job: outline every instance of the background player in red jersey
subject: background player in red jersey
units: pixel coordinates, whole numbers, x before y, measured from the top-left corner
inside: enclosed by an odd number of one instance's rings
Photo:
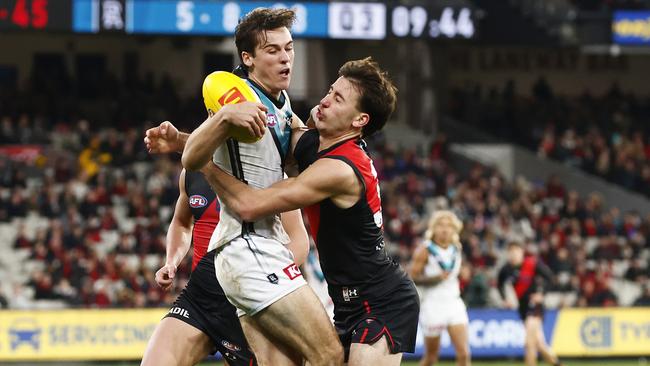
[[[537,364],[538,351],[542,355],[543,359],[555,366],[561,366],[560,361],[547,344],[543,331],[543,321],[544,309],[543,304],[545,283],[553,281],[553,273],[544,263],[534,256],[525,256],[524,249],[520,242],[511,242],[508,246],[508,263],[499,271],[498,280],[498,288],[501,295],[505,300],[507,307],[512,308],[516,306],[508,299],[507,292],[512,285],[518,301],[518,312],[525,326],[526,335],[525,346],[525,362],[527,366],[533,366]]]
[[[313,235],[318,248],[321,264],[335,307],[335,326],[344,346],[349,353],[349,365],[400,365],[402,352],[413,352],[419,312],[419,301],[413,282],[387,255],[384,248],[381,205],[377,175],[371,160],[365,151],[362,136],[368,136],[382,128],[395,108],[396,89],[376,63],[369,58],[363,60],[351,61],[341,67],[338,78],[317,108],[314,121],[317,129],[303,133],[293,150],[301,171],[297,178],[287,179],[262,190],[256,190],[240,182],[210,163],[202,170],[221,199],[245,221],[306,206]]]
[[[234,308],[227,300],[215,276],[214,252],[206,253],[210,238],[219,220],[219,209],[218,200],[201,173],[182,170],[179,179],[179,195],[167,236],[165,265],[156,272],[156,282],[166,290],[172,287],[177,267],[193,244],[192,276],[188,284],[154,332],[142,360],[142,365],[194,365],[218,350],[228,365],[255,365],[254,357],[247,344]],[[291,239],[289,246],[298,264],[305,262],[308,251],[309,243],[299,209],[282,214],[282,223]],[[174,126],[166,122],[154,129],[147,131],[147,135],[162,134],[175,137],[168,139],[151,138],[146,140],[150,153],[164,153],[176,151],[178,146],[170,142],[180,135]]]

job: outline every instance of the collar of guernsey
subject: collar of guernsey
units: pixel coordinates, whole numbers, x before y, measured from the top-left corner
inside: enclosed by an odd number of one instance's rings
[[[451,245],[451,249],[452,253],[448,262],[443,259],[441,255],[438,247],[433,241],[429,240],[427,243],[427,248],[429,252],[436,260],[440,266],[444,271],[451,272],[454,266],[456,261],[456,257],[458,254],[458,250],[455,245]]]
[[[266,106],[268,110],[267,115],[267,127],[271,134],[282,160],[283,166],[286,157],[289,151],[291,139],[291,125],[293,113],[292,112],[288,96],[284,94],[284,105],[280,108],[278,108],[265,92],[250,80],[246,79],[246,81],[250,87],[254,90],[260,99],[261,103]],[[287,122],[282,125],[281,121]]]

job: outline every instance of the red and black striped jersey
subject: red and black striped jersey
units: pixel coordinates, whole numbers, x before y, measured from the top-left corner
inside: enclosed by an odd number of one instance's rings
[[[193,216],[194,222],[192,233],[193,256],[192,265],[192,271],[206,253],[212,235],[220,217],[220,206],[215,194],[204,177],[202,173],[186,171],[185,182],[185,188],[188,198],[188,202]]]
[[[403,278],[403,273],[387,254],[384,247],[380,191],[378,178],[372,161],[366,152],[363,140],[355,138],[338,143],[327,149],[318,152],[319,139],[317,131],[311,130],[303,135],[296,146],[295,155],[301,172],[318,159],[337,159],[349,165],[353,170],[362,186],[361,194],[358,201],[351,207],[344,209],[337,206],[329,198],[305,209],[309,221],[311,233],[316,243],[323,272],[330,286],[362,286],[372,288],[376,285],[382,286],[379,291],[391,289],[391,284],[398,285]]]

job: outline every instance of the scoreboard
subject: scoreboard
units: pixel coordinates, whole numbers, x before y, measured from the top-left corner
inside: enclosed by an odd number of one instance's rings
[[[476,37],[477,22],[475,8],[463,1],[437,1],[425,0],[410,2],[408,7],[395,2],[327,2],[309,1],[305,2],[190,0],[0,0],[0,32],[7,30],[66,31],[80,33],[116,32],[128,34],[193,35],[210,35],[223,36],[232,35],[240,18],[253,9],[259,7],[290,7],[296,11],[297,18],[292,31],[295,37],[381,40],[390,37],[442,38],[453,39],[471,39]]]

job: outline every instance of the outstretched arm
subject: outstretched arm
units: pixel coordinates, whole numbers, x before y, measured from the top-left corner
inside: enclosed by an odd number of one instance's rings
[[[159,154],[175,152],[182,153],[186,142],[190,134],[181,132],[169,121],[164,121],[158,126],[148,129],[145,133],[144,141],[148,152],[152,154]]]
[[[169,289],[172,285],[176,270],[178,266],[187,253],[191,245],[191,235],[193,224],[192,214],[188,202],[188,197],[185,188],[185,170],[182,170],[179,180],[179,187],[180,193],[176,203],[174,214],[169,227],[166,238],[166,258],[165,265],[158,270],[155,275],[156,282],[165,290]]]
[[[313,164],[296,178],[290,178],[276,183],[265,189],[254,189],[238,180],[211,163],[206,165],[202,171],[213,189],[231,211],[232,209],[243,221],[254,221],[262,217],[312,205],[325,199],[343,195],[353,195],[357,192],[358,184],[357,178],[351,167],[342,161],[333,159],[320,159]]]

